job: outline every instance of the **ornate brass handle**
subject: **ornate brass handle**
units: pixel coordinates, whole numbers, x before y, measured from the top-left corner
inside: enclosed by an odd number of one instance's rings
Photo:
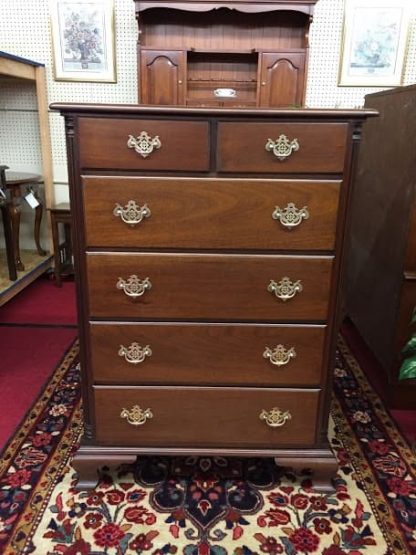
[[[127,362],[131,364],[138,364],[144,361],[146,357],[152,356],[152,351],[149,345],[142,347],[136,342],[132,342],[129,347],[125,347],[121,344],[118,353],[119,357],[124,357]]]
[[[135,404],[130,410],[123,408],[119,416],[123,419],[125,418],[130,425],[137,426],[144,425],[148,419],[153,418],[153,414],[150,408],[144,410],[139,406]]]
[[[280,427],[284,425],[287,421],[291,419],[291,415],[289,411],[281,411],[278,407],[274,407],[269,411],[263,409],[259,416],[260,420],[263,420],[268,426],[273,427]]]
[[[139,154],[144,158],[148,157],[152,153],[154,149],[158,149],[161,148],[162,144],[158,136],[152,137],[145,131],[143,131],[136,137],[130,134],[127,143],[127,147],[132,148]]]
[[[116,288],[123,291],[126,295],[132,298],[136,298],[142,296],[145,292],[147,290],[151,289],[152,285],[148,277],[142,280],[136,275],[132,275],[126,280],[120,277],[116,285]]]
[[[285,302],[286,301],[292,298],[299,292],[300,292],[304,289],[300,280],[293,282],[287,277],[283,277],[278,284],[275,280],[270,280],[267,290],[270,292],[275,294],[275,296]]]
[[[123,207],[119,204],[117,202],[113,211],[113,216],[120,217],[123,222],[129,225],[134,226],[140,223],[143,219],[151,216],[151,212],[146,203],[142,207],[138,206],[134,200],[129,200],[125,206]]]
[[[306,205],[301,210],[297,209],[294,203],[288,203],[288,205],[283,209],[278,206],[276,206],[272,214],[272,218],[275,220],[279,220],[281,224],[285,227],[290,230],[297,226],[304,220],[309,219],[309,212]]]
[[[265,146],[265,149],[270,152],[271,151],[281,162],[286,160],[290,157],[292,153],[298,151],[300,147],[298,140],[296,138],[290,141],[286,135],[282,134],[274,141],[269,138]]]
[[[268,358],[270,362],[274,365],[279,366],[277,367],[283,366],[289,363],[291,359],[296,357],[296,352],[293,346],[287,350],[282,344],[278,344],[274,349],[272,349],[266,346],[263,356],[264,358]]]

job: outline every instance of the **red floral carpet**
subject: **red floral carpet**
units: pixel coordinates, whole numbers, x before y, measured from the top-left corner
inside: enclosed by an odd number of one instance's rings
[[[416,461],[409,447],[389,417],[344,343],[340,341],[336,370],[330,436],[340,464],[333,494],[320,495],[313,491],[309,477],[286,474],[269,459],[142,458],[135,465],[122,467],[113,473],[107,472],[94,492],[76,492],[72,486],[76,482],[70,462],[81,432],[77,344],[70,350],[49,384],[4,452],[0,465],[0,552],[7,555],[35,553],[41,555],[116,555],[133,554],[156,555],[243,555],[280,554],[365,555],[416,554]]]

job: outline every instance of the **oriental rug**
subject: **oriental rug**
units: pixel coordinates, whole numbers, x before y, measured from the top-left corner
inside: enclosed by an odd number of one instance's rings
[[[179,458],[143,457],[135,465],[123,466],[111,472],[104,468],[102,481],[93,492],[76,492],[71,459],[82,432],[79,384],[78,345],[73,346],[3,453],[0,468],[0,553],[11,555],[35,553],[41,555],[116,555],[133,554],[156,555],[248,555],[275,554],[370,555],[416,554],[416,461],[413,453],[382,405],[344,341],[340,338],[335,371],[330,433],[331,445],[339,460],[339,471],[334,483],[335,493],[322,495],[314,492],[309,474],[295,476],[268,459]]]

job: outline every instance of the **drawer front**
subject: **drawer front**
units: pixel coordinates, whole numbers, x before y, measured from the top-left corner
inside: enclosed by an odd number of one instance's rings
[[[86,215],[86,240],[88,246],[176,248],[235,248],[258,249],[298,249],[329,250],[334,248],[340,181],[238,180],[207,179],[86,177],[82,180]]]
[[[294,256],[163,254],[150,253],[124,254],[89,253],[87,257],[87,268],[91,317],[118,317],[151,319],[158,318],[174,320],[180,319],[245,320],[327,320],[329,294],[333,257],[302,257]],[[292,295],[288,300],[279,299],[276,294],[283,296]]]
[[[259,172],[282,173],[309,173],[313,172],[338,173],[343,171],[348,134],[348,124],[338,123],[286,123],[224,122],[218,124],[218,148],[217,152],[218,172]],[[281,160],[273,153],[273,146],[277,154],[287,154],[284,148],[279,147],[279,138],[283,135],[287,138],[291,146],[295,147],[288,156]],[[298,146],[297,151],[295,146],[294,139]],[[270,149],[266,150],[267,143]]]
[[[103,118],[94,118],[80,117],[79,122],[79,132],[80,164],[82,168],[112,169],[119,170],[127,169],[134,170],[164,170],[207,171],[209,166],[209,138],[208,123],[203,121],[191,121]],[[149,146],[154,149],[145,158],[132,147],[128,146],[129,137],[138,138],[142,132],[146,132],[150,139],[159,138],[160,145]],[[139,150],[143,145],[144,137],[139,143]]]
[[[168,388],[164,387],[132,388],[94,387],[96,422],[96,440],[100,444],[139,446],[186,447],[271,448],[314,445],[319,394],[318,390],[211,388]],[[266,411],[265,417],[273,417],[269,413],[274,408],[291,415],[281,427],[272,427],[259,417],[262,412]],[[130,412],[135,406],[144,411],[148,408],[153,416],[140,425],[129,424],[128,419],[138,423],[142,420],[140,411]]]
[[[319,386],[321,379],[323,350],[326,331],[326,326],[283,326],[275,325],[191,324],[165,323],[155,324],[103,324],[98,323],[90,325],[91,355],[94,382],[102,383],[125,384],[215,385],[292,386]]]

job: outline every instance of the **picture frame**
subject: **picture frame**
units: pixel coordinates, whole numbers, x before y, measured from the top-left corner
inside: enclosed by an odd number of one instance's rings
[[[54,79],[60,81],[96,82],[116,83],[116,77],[114,10],[113,0],[50,0],[50,7],[53,57]]]
[[[407,47],[410,12],[408,0],[345,0],[344,7],[344,23],[339,78],[338,86],[379,87],[392,87],[401,85]]]

